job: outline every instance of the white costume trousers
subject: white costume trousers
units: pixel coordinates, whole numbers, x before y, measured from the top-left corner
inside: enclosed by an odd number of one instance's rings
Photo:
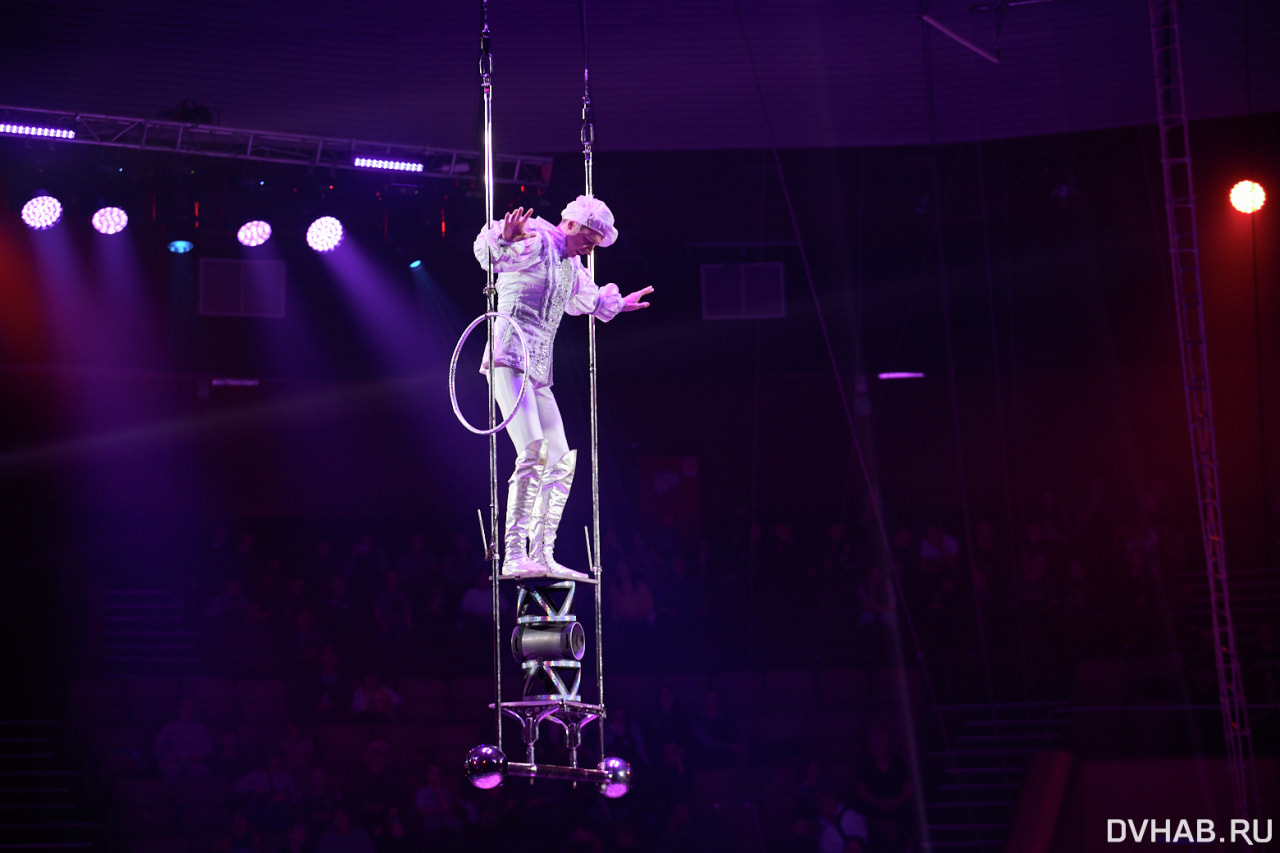
[[[522,375],[511,368],[497,366],[490,371],[490,379],[494,384],[494,394],[504,421],[516,408],[516,414],[505,430],[513,442],[518,458],[532,442],[545,439],[547,443],[547,462],[552,465],[559,461],[569,450],[560,413],[550,386],[539,386],[531,379],[527,384],[525,394],[517,408],[515,402],[520,390]]]

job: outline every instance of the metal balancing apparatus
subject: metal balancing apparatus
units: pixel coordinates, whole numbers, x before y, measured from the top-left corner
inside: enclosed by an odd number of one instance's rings
[[[486,553],[492,569],[493,658],[495,742],[474,746],[464,761],[464,773],[471,784],[480,789],[496,789],[510,776],[595,783],[602,794],[613,799],[625,795],[631,787],[631,768],[624,759],[604,756],[604,730],[597,724],[599,762],[594,766],[579,766],[584,728],[606,716],[603,695],[603,664],[601,624],[599,470],[595,317],[588,316],[593,529],[587,539],[591,568],[588,580],[569,580],[553,576],[504,576],[500,571],[496,434],[507,426],[516,411],[498,424],[493,383],[489,383],[489,425],[486,430],[471,425],[461,413],[456,397],[456,369],[463,344],[474,329],[484,322],[493,353],[498,318],[514,327],[523,357],[527,359],[526,335],[511,318],[499,313],[492,255],[487,266],[486,311],[467,327],[455,348],[449,371],[449,389],[454,412],[468,430],[489,438],[490,506]],[[482,0],[483,22],[480,67],[484,104],[484,143],[486,223],[494,220],[494,193],[491,35],[488,20],[488,0]],[[573,612],[577,583],[585,583],[594,589],[596,703],[581,701],[582,662],[587,646],[586,631]],[[516,585],[515,626],[509,638],[510,651],[524,675],[521,699],[503,700],[503,629],[499,585],[504,579]],[[584,79],[582,140],[585,172],[585,196],[592,197],[592,149],[594,133],[586,56],[586,3],[582,0]],[[544,721],[560,727],[569,756],[568,765],[538,763],[535,751]],[[511,762],[503,749],[503,716],[518,721],[525,750],[524,762]],[[514,406],[531,390],[524,374]],[[587,257],[587,273],[594,282],[594,256]]]

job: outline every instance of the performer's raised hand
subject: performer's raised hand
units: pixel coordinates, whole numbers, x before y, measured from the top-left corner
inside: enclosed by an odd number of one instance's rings
[[[649,307],[648,301],[641,301],[644,297],[654,291],[654,287],[650,286],[637,291],[630,293],[623,297],[623,303],[622,312],[629,312],[638,310]]]
[[[525,227],[535,211],[531,208],[527,211],[522,208],[518,208],[505,214],[502,235],[502,239],[508,242],[515,242],[525,240],[535,236],[525,231]]]

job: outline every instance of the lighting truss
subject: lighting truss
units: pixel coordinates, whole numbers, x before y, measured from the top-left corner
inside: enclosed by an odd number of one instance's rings
[[[483,180],[484,158],[480,152],[298,135],[151,119],[130,118],[23,108],[0,105],[0,125],[58,127],[75,134],[62,142],[121,148],[348,170],[356,170],[356,158],[423,164],[421,174],[426,177]],[[497,183],[547,187],[553,161],[550,157],[519,155],[494,155],[494,178]]]
[[[60,128],[35,126],[7,123],[0,123],[0,135],[26,136],[61,139],[72,139],[76,135],[73,130]]]

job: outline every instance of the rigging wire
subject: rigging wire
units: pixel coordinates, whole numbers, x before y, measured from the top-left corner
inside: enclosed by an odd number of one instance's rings
[[[881,502],[870,473],[869,464],[858,436],[849,399],[834,351],[809,260],[777,147],[768,108],[743,18],[739,0],[735,0],[734,8],[765,125],[784,203],[792,226],[809,290],[850,432],[852,444],[866,486],[884,558],[891,568],[887,573],[893,580],[905,626],[919,662],[922,679],[952,768],[958,766],[956,754],[942,717],[935,687],[924,657],[917,630],[902,592],[901,580],[891,566],[891,550]],[[900,677],[898,686],[903,713],[907,719],[905,729],[913,788],[921,794],[915,798],[916,817],[921,833],[922,847],[929,850],[928,823],[924,808],[923,783],[910,700],[905,680]],[[899,645],[895,643],[891,646],[896,655],[902,654]],[[902,672],[901,657],[895,662]]]
[[[489,422],[488,448],[490,483],[490,533],[487,554],[491,570],[491,598],[494,642],[493,651],[495,682],[495,744],[500,753],[502,749],[502,646],[500,608],[500,556],[498,548],[498,486],[495,382],[488,382],[488,412]],[[493,146],[492,77],[493,61],[488,12],[488,0],[481,0],[482,24],[479,66],[484,102],[484,148],[485,228],[493,221],[495,208],[495,184]],[[487,308],[487,336],[490,353],[496,354],[496,329],[497,293],[493,254],[491,250],[487,256],[485,293]]]
[[[592,567],[596,582],[594,586],[594,601],[595,605],[597,701],[603,710],[604,704],[603,653],[603,607],[601,584],[601,532],[600,517],[598,385],[596,327],[595,317],[588,314],[588,361],[591,457],[592,525]],[[583,147],[585,182],[585,195],[593,197],[593,164],[594,124],[590,93],[587,27],[587,1],[580,0],[583,71],[582,126],[579,137]],[[597,724],[600,759],[605,760],[605,736],[603,720]],[[595,252],[587,255],[587,270],[590,281],[595,284]]]
[[[973,532],[965,454],[960,417],[953,325],[951,315],[949,280],[945,250],[943,204],[939,203],[934,206],[936,256],[947,360],[948,386],[956,459],[957,476],[961,502],[965,540],[970,546],[965,549],[970,575],[970,586],[973,591],[974,613],[990,711],[994,719],[994,685],[987,639],[976,589],[971,582],[976,569],[973,547]],[[933,164],[932,181],[935,197],[941,197],[941,166],[937,133],[936,97],[930,27],[921,26],[929,141]],[[922,18],[926,3],[922,0],[921,10]]]
[[[1012,232],[1009,198],[1007,149],[1003,140],[999,143],[1001,159],[1002,219],[1004,233],[1005,255],[1004,273],[1007,315],[1007,325],[1009,330],[1008,355],[1010,386],[1011,431],[1013,435],[1013,471],[1009,471],[1009,451],[1006,444],[1005,419],[1002,412],[1000,417],[1003,472],[1005,478],[1006,516],[1011,570],[1013,574],[1015,595],[1022,594],[1022,579],[1017,542],[1018,531],[1025,530],[1025,511],[1022,484],[1022,465],[1016,355],[1017,349],[1012,260]],[[1025,651],[1028,640],[1027,625],[1021,608],[1014,608],[1020,652],[1019,658],[1023,687],[1029,693],[1031,680],[1028,657]],[[988,266],[988,306],[993,339],[997,339],[994,288]],[[997,393],[1002,394],[999,378],[999,354],[997,345],[994,349]]]

